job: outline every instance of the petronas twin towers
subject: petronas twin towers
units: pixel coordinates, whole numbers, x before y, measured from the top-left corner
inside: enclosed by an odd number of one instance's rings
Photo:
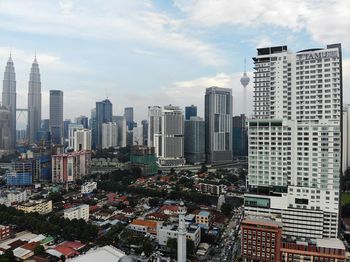
[[[38,63],[36,57],[33,62],[30,73],[28,91],[28,113],[27,134],[27,138],[31,144],[37,141],[37,134],[40,128],[41,122],[41,89],[40,72]],[[5,69],[4,76],[3,84],[2,101],[2,106],[6,107],[10,114],[9,121],[9,149],[13,149],[16,144],[16,113],[17,109],[16,98],[16,78],[14,65],[11,54],[10,55]]]

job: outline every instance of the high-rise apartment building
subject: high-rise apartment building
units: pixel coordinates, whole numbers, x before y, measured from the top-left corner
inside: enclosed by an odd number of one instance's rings
[[[75,133],[77,130],[81,130],[83,129],[83,125],[74,123],[70,123],[68,126],[68,147],[72,149],[76,146],[74,144],[75,142]]]
[[[87,129],[79,129],[74,132],[74,140],[73,147],[74,151],[90,151],[91,149],[91,130]]]
[[[93,136],[94,144],[96,148],[101,148],[102,146],[102,124],[105,123],[112,122],[112,103],[107,99],[104,100],[99,102],[96,102],[96,111],[95,124],[96,126],[91,130],[95,131],[93,132]]]
[[[111,147],[117,147],[118,143],[118,127],[116,123],[110,122],[108,123],[103,123],[102,126],[102,149],[107,149]]]
[[[185,109],[185,120],[190,120],[191,117],[196,117],[197,115],[197,106],[192,105],[190,106],[186,106]]]
[[[205,100],[205,125],[206,123],[205,134],[206,138],[205,140],[206,154],[207,162],[211,163],[232,161],[232,112],[233,108],[232,99],[232,90],[227,88],[211,87],[206,89]]]
[[[28,120],[27,135],[30,143],[34,143],[38,141],[38,132],[41,126],[41,83],[39,66],[36,57],[35,57],[31,68],[28,86]]]
[[[189,120],[185,120],[184,135],[184,152],[185,158],[187,163],[197,164],[198,163],[205,163],[205,123],[203,118],[192,116]]]
[[[63,92],[60,90],[50,90],[50,110],[49,114],[50,116],[49,123],[50,127],[51,139],[52,144],[62,144],[63,142]]]
[[[342,56],[340,44],[329,45],[324,49],[308,49],[293,53],[284,46],[261,48],[257,49],[257,56],[253,58],[255,64],[254,91],[254,117],[248,121],[249,153],[248,192],[245,196],[245,214],[277,216],[281,218],[283,225],[283,235],[288,237],[303,238],[336,238],[338,234],[338,217],[339,211],[342,138]]]
[[[149,107],[149,136],[148,140],[149,146],[155,148],[155,152],[159,160],[160,165],[168,166],[177,165],[182,165],[185,163],[184,154],[184,118],[182,110],[176,106],[169,105],[162,108],[157,106]]]
[[[9,123],[10,127],[10,131],[8,135],[8,142],[9,148],[14,149],[16,142],[16,78],[14,64],[10,53],[10,55],[5,69],[3,82],[2,99],[2,106],[6,107],[10,114]]]

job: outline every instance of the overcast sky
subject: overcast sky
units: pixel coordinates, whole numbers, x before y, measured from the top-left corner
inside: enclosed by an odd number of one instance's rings
[[[0,70],[4,70],[11,48],[17,77],[18,107],[26,107],[29,72],[36,51],[41,73],[43,98],[42,105],[43,118],[48,118],[48,92],[51,88],[64,90],[64,118],[73,118],[79,115],[86,115],[90,117],[90,110],[95,107],[95,102],[107,97],[112,101],[114,114],[122,114],[125,106],[135,107],[135,117],[137,121],[147,117],[147,106],[173,104],[183,107],[192,104],[199,106],[199,114],[203,116],[204,93],[206,87],[213,86],[227,87],[233,89],[234,114],[240,114],[244,107],[242,103],[242,89],[239,80],[244,68],[244,58],[247,57],[247,70],[252,79],[252,60],[257,48],[273,45],[288,45],[292,51],[315,47],[323,47],[327,44],[341,42],[343,47],[343,62],[345,102],[350,102],[349,86],[350,82],[350,0],[305,0],[268,0],[153,0],[75,0],[0,0]],[[252,94],[252,84],[248,88],[250,101]],[[247,107],[251,109],[251,101]]]

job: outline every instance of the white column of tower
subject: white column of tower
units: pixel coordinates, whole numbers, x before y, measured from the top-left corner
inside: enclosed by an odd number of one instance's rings
[[[41,86],[39,66],[36,57],[35,58],[31,68],[28,89],[28,132],[27,136],[30,143],[35,143],[37,139],[37,132],[39,131],[41,123]]]
[[[243,87],[243,102],[244,106],[243,108],[244,112],[243,112],[246,116],[247,114],[247,88],[246,88],[250,81],[250,79],[247,75],[246,70],[246,61],[245,59],[244,66],[244,71],[243,75],[240,80],[241,83]]]
[[[4,74],[3,84],[2,101],[2,105],[6,107],[10,112],[10,148],[14,148],[16,143],[16,87],[15,70],[12,58],[10,53],[10,56],[7,62],[7,63]]]
[[[183,202],[181,202],[179,206],[178,212],[179,216],[178,235],[178,243],[177,241],[178,247],[178,254],[177,256],[178,260],[176,261],[181,262],[186,262],[186,233],[185,218],[186,212],[187,212]]]

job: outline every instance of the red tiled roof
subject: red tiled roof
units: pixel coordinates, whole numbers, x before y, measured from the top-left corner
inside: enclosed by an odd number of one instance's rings
[[[38,246],[41,244],[38,242],[30,242],[32,243],[23,244],[25,245],[21,246],[22,248],[32,251]]]
[[[133,225],[144,226],[150,228],[156,228],[157,226],[157,222],[146,220],[141,220],[137,219],[133,221],[129,224]]]
[[[73,257],[80,254],[78,253],[80,252],[78,252],[71,248],[63,246],[58,246],[54,248],[54,249],[62,254],[66,257]]]
[[[179,211],[178,210],[178,206],[174,205],[163,205],[160,209],[161,211],[168,210],[175,212]]]
[[[28,243],[27,241],[17,240],[9,244],[8,245],[12,248],[10,249],[14,249],[18,247],[22,246],[27,243]]]

